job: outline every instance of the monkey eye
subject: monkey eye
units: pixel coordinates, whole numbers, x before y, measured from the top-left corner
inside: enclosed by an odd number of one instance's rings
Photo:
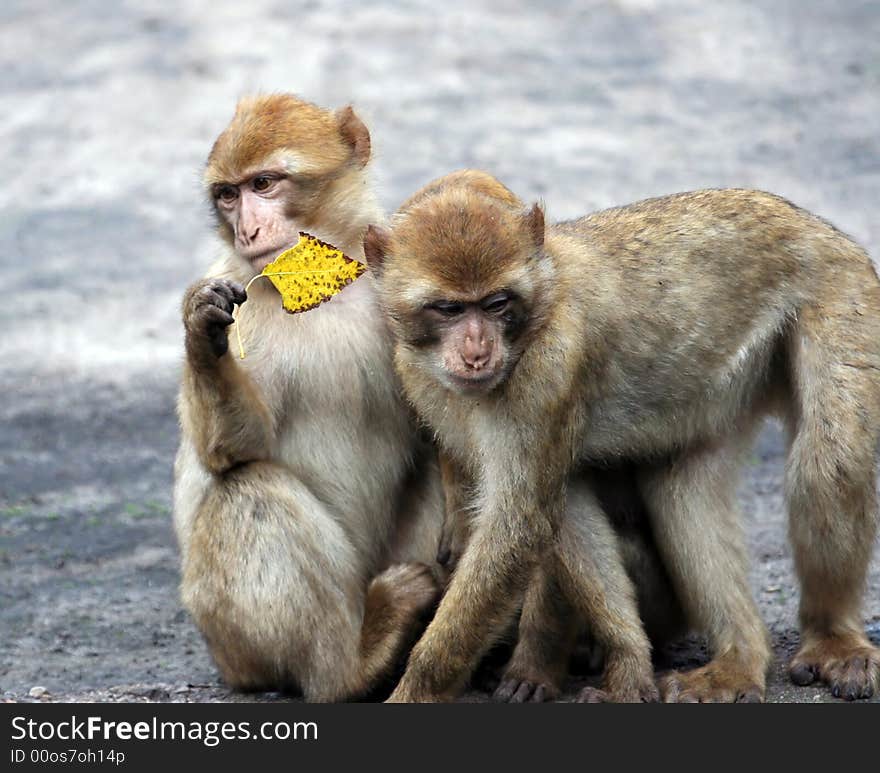
[[[442,300],[431,303],[426,306],[427,309],[434,311],[446,317],[452,317],[459,316],[464,310],[464,305],[459,302]]]
[[[253,190],[257,192],[265,192],[271,188],[275,181],[275,178],[265,175],[261,175],[254,178],[252,184]]]
[[[484,298],[481,302],[481,308],[485,311],[489,313],[495,314],[503,312],[508,306],[511,300],[511,295],[506,292],[499,292]]]
[[[229,203],[235,200],[238,196],[238,192],[237,188],[231,185],[221,185],[215,192],[215,196],[218,200]]]

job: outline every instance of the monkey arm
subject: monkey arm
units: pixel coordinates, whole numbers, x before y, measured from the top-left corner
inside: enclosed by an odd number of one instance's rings
[[[475,522],[475,527],[447,591],[431,624],[413,651],[405,674],[390,700],[394,702],[448,700],[462,687],[480,657],[507,625],[522,601],[523,594],[534,568],[550,543],[564,508],[565,454],[536,453],[533,445],[528,449],[498,451],[496,464],[484,472],[483,490],[477,500],[484,503]]]
[[[179,406],[179,413],[183,431],[191,438],[200,459],[209,471],[220,474],[239,464],[269,458],[274,433],[271,414],[257,386],[244,370],[233,360],[228,351],[228,327],[234,320],[232,313],[235,304],[242,304],[248,298],[245,289],[234,281],[221,277],[209,277],[192,284],[185,293],[182,306],[185,335],[184,340],[186,355]]]
[[[183,430],[193,441],[200,459],[207,469],[216,474],[220,474],[239,464],[269,458],[274,444],[274,430],[270,412],[256,385],[233,360],[230,353],[212,360],[205,358],[197,362],[189,360],[184,368],[180,405],[180,417]]]

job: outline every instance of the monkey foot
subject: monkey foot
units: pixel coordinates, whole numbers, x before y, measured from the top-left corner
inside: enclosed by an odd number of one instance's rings
[[[435,703],[444,702],[441,698],[432,694],[419,692],[419,693],[409,691],[405,688],[398,686],[389,698],[385,700],[385,703]]]
[[[592,687],[585,687],[578,695],[576,701],[580,703],[604,703],[608,702],[619,703],[650,703],[657,702],[660,696],[656,685],[652,681],[642,684],[613,688],[607,685],[605,689],[600,689]]]
[[[744,670],[733,665],[729,666],[717,661],[712,661],[706,665],[687,672],[672,671],[660,679],[660,690],[663,701],[669,703],[748,703],[763,702],[764,692],[763,679],[750,675]]]
[[[529,676],[522,676],[508,670],[502,678],[501,682],[493,694],[493,700],[497,702],[522,703],[531,702],[537,703],[551,701],[558,697],[559,691],[552,679],[542,676],[533,675]]]
[[[439,595],[439,590],[430,568],[423,564],[413,563],[393,565],[374,578],[370,593],[387,593],[391,606],[409,610],[415,613],[426,611],[435,604]]]
[[[862,635],[846,637],[829,637],[808,641],[792,659],[789,669],[790,676],[795,685],[804,686],[818,681],[826,684],[835,697],[850,701],[872,697],[880,688],[880,649],[873,647]]]

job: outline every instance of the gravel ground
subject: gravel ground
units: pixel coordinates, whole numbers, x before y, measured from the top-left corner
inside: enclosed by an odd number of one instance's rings
[[[707,3],[696,0],[537,3],[446,0],[439,16],[434,2],[282,2],[278,0],[147,2],[7,0],[0,7],[0,140],[5,187],[0,189],[0,263],[7,301],[0,311],[0,387],[7,396],[0,411],[0,696],[15,700],[230,701],[278,696],[236,696],[223,688],[194,627],[177,601],[178,559],[170,522],[171,461],[177,441],[174,400],[181,356],[180,298],[184,287],[204,270],[217,250],[198,181],[204,157],[240,95],[256,90],[291,90],[328,107],[353,102],[373,130],[383,203],[390,209],[432,176],[463,166],[486,167],[525,197],[545,197],[550,217],[561,219],[643,197],[706,186],[745,186],[772,190],[829,219],[880,256],[880,4],[777,0]],[[742,493],[753,562],[752,582],[778,656],[767,697],[776,701],[822,701],[825,693],[788,684],[782,665],[795,648],[797,590],[785,534],[781,489],[783,443],[777,427],[763,432],[745,476]],[[875,551],[864,613],[871,636],[880,643],[880,559]],[[670,663],[695,662],[704,655],[698,641],[676,648]],[[477,689],[466,700],[486,699]]]

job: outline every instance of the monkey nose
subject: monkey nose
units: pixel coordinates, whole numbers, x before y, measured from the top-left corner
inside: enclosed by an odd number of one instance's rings
[[[244,228],[240,229],[237,235],[239,240],[243,246],[250,246],[254,240],[256,240],[260,232],[260,227],[255,227],[252,233],[248,234],[248,229]]]
[[[487,363],[489,359],[489,350],[482,350],[480,351],[466,351],[461,353],[461,358],[465,366],[473,370],[481,370]]]

